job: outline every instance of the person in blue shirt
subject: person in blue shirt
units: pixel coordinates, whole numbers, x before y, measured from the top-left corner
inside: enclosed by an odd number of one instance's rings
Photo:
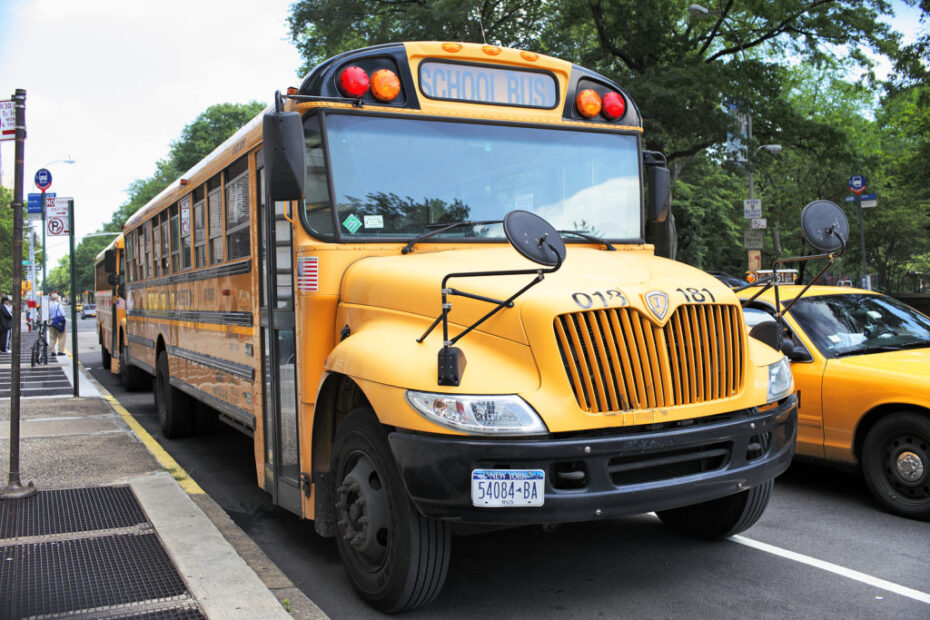
[[[59,297],[57,293],[52,293],[50,297],[48,320],[49,321],[48,334],[49,347],[50,349],[49,355],[55,356],[64,354],[64,349],[66,341],[65,314],[61,306]],[[55,324],[60,324],[61,328],[60,330],[56,328]]]

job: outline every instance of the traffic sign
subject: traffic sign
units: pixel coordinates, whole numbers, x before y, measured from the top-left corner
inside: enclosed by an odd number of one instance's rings
[[[862,200],[860,204],[862,208],[878,207],[877,206],[877,200],[871,199],[873,200]]]
[[[743,201],[744,207],[744,218],[747,219],[761,218],[761,199],[747,199]]]
[[[867,181],[865,177],[857,174],[850,177],[849,182],[849,187],[850,191],[856,194],[860,194],[866,189],[867,185]]]
[[[36,172],[34,181],[37,188],[44,191],[48,189],[52,184],[52,176],[49,170],[43,168]]]
[[[4,100],[0,102],[0,140],[15,140],[15,109],[13,100]]]
[[[748,262],[748,266],[749,270],[754,271],[761,269],[761,250],[748,250],[747,254]]]
[[[50,217],[46,219],[47,233],[50,236],[63,236],[69,234],[67,223],[67,220],[59,217]]]
[[[758,218],[750,220],[751,228],[756,229],[761,230],[767,228],[767,220],[764,218]]]
[[[859,199],[863,201],[870,200],[875,200],[877,199],[877,195],[873,193],[869,193],[871,194],[860,194]]]
[[[854,202],[857,200],[857,196],[847,196],[844,198],[846,202]]]
[[[744,232],[744,247],[748,250],[762,250],[764,242],[764,231],[756,229],[746,229]]]

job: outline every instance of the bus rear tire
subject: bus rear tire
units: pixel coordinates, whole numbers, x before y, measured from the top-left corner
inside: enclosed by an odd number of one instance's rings
[[[111,367],[111,355],[109,351],[101,344],[101,360],[104,370],[110,371]]]
[[[356,408],[346,416],[336,433],[332,465],[335,483],[335,512],[338,523],[336,537],[337,547],[353,588],[370,605],[383,612],[390,613],[413,609],[429,603],[437,596],[445,580],[450,556],[451,536],[448,523],[423,517],[409,499],[396,466],[384,430],[370,408]]]
[[[695,505],[657,512],[658,516],[666,526],[674,531],[694,537],[707,540],[724,538],[740,533],[755,524],[763,513],[769,501],[773,487],[773,480],[742,492]]]
[[[119,375],[120,381],[124,389],[128,391],[138,391],[143,389],[147,383],[144,371],[130,364],[128,353],[128,347],[120,346],[119,357],[120,364]]]
[[[180,438],[189,435],[191,430],[187,399],[183,393],[170,385],[170,378],[167,351],[161,351],[158,356],[154,383],[155,393],[155,401],[161,429],[165,437],[171,439]]]

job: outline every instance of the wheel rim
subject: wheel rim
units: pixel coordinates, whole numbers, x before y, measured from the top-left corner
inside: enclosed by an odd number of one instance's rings
[[[930,497],[930,475],[928,475],[928,465],[930,465],[930,442],[922,437],[908,434],[893,438],[886,443],[883,451],[885,476],[891,486],[905,498],[913,500],[925,500]]]
[[[387,492],[382,477],[366,454],[356,454],[351,467],[345,475],[337,491],[336,507],[338,524],[343,540],[362,566],[369,571],[376,571],[384,565],[388,552],[388,545],[390,538],[390,512]]]

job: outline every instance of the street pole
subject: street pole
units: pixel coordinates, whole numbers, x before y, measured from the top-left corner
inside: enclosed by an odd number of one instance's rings
[[[79,397],[79,382],[78,361],[76,299],[75,248],[74,200],[69,198],[68,203],[69,223],[70,281],[72,340],[73,392],[73,397]]]
[[[47,255],[46,236],[46,190],[41,188],[42,198],[42,243],[43,247],[42,274],[43,298],[47,295],[46,278],[46,259]]]
[[[36,234],[33,227],[34,221],[30,222],[29,238],[30,242],[29,246],[30,262],[30,284],[31,282],[30,293],[31,301],[34,302],[37,288],[36,285],[36,280],[37,270],[35,262],[35,254]],[[34,320],[33,314],[30,310],[29,330],[31,331]]]
[[[10,459],[8,484],[0,490],[0,499],[11,499],[28,497],[38,492],[32,482],[24,487],[20,480],[20,441],[21,351],[22,291],[23,209],[24,151],[26,134],[25,125],[25,110],[26,90],[17,88],[13,96],[15,115],[15,159],[13,207],[13,262],[12,266],[13,298],[13,313],[11,331],[12,340],[11,355],[11,405],[10,428]]]
[[[861,262],[860,287],[871,290],[871,281],[868,279],[867,270],[866,251],[863,218],[863,210],[861,196],[857,195],[856,200],[858,207],[858,219],[860,234]]]

